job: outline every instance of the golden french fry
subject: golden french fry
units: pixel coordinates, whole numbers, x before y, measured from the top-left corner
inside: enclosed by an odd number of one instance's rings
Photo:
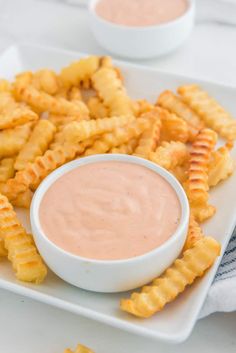
[[[128,142],[116,147],[114,147],[108,152],[115,154],[115,153],[122,154],[133,154],[136,147],[137,147],[139,140],[138,138],[133,138],[128,141]]]
[[[174,167],[169,169],[169,170],[178,180],[181,184],[184,184],[187,180],[187,174],[189,167],[189,160],[187,159],[182,165],[178,165]]]
[[[190,203],[190,207],[191,211],[194,215],[197,221],[201,223],[210,218],[213,217],[216,211],[216,208],[212,205],[207,204],[205,205],[200,205],[202,204],[192,206]]]
[[[30,137],[28,141],[21,150],[18,155],[15,162],[14,166],[16,170],[20,170],[24,169],[29,162],[33,162],[36,157],[44,154],[53,138],[56,128],[50,121],[46,120],[39,120],[35,126]]]
[[[15,81],[13,84],[12,90],[15,97],[17,96],[16,91],[18,89],[21,87],[22,88],[32,84],[33,78],[33,73],[30,71],[26,71],[21,73],[17,75],[16,74]]]
[[[79,88],[80,87],[74,86],[68,91],[68,99],[71,101],[78,101],[76,100],[82,101],[82,97],[81,92]]]
[[[105,153],[114,147],[116,147],[128,142],[131,138],[136,138],[141,135],[141,133],[150,127],[152,121],[140,117],[127,125],[123,127],[119,127],[115,129],[111,132],[103,135],[97,140],[95,140],[94,144],[84,152],[86,156],[94,154]]]
[[[133,102],[133,105],[134,113],[137,117],[143,114],[151,111],[155,108],[153,104],[144,99],[140,99],[138,100]]]
[[[204,237],[204,235],[200,226],[197,222],[192,214],[190,214],[189,227],[187,237],[184,246],[183,250],[185,251],[186,250],[193,247],[195,243],[199,240]]]
[[[20,280],[30,282],[38,283],[42,282],[48,272],[38,252],[31,236],[27,234],[17,218],[12,206],[6,197],[0,194],[0,234],[4,241],[4,245],[8,252],[8,257],[11,262],[14,269],[16,273],[16,277]]]
[[[0,79],[0,93],[5,92],[11,92],[11,83],[5,79]]]
[[[228,178],[233,172],[235,168],[235,162],[231,156],[229,150],[229,149],[226,144],[226,146],[221,147],[212,153],[212,157],[209,164],[208,175],[208,183],[209,187],[216,186],[219,182],[224,180]]]
[[[33,77],[32,78],[32,83],[35,88],[39,90],[41,90],[50,95],[54,95],[58,92],[60,88],[60,84],[59,79],[57,75],[53,70],[43,69],[34,73]]]
[[[63,127],[69,123],[73,121],[79,121],[82,120],[77,117],[79,116],[72,116],[64,115],[66,116],[61,115],[49,114],[48,119],[49,121],[55,125],[58,130]],[[86,119],[89,120],[89,119],[90,118]]]
[[[70,89],[63,86],[61,86],[54,96],[56,98],[63,98],[67,100],[68,100],[69,90]]]
[[[0,183],[5,182],[9,179],[13,177],[15,172],[14,165],[15,159],[13,158],[5,158],[0,161]]]
[[[4,257],[7,256],[7,251],[4,245],[4,240],[1,234],[1,231],[0,234],[0,257]],[[0,184],[0,194],[1,192],[1,188],[2,184]]]
[[[157,108],[159,112],[159,117],[160,115],[162,125],[161,134],[161,140],[169,142],[174,141],[179,141],[185,143],[188,141],[189,137],[189,129],[187,124],[186,121],[174,114],[162,108]]]
[[[88,80],[98,68],[99,66],[99,62],[100,58],[96,56],[91,56],[89,57],[80,59],[80,60],[72,63],[68,66],[62,69],[60,75],[60,77],[65,87],[77,86],[83,82]]]
[[[71,102],[63,98],[57,98],[46,93],[42,91],[37,90],[31,85],[25,86],[21,86],[21,84],[17,85],[17,82],[15,85],[15,92],[17,99],[27,103],[29,105],[35,109],[40,113],[47,112],[58,115],[74,115],[82,120],[87,119],[89,114],[87,106],[81,101],[75,101]]]
[[[175,94],[168,90],[167,90],[162,93],[161,94],[158,99],[157,104],[171,112],[175,114],[186,121],[188,125],[189,133],[189,140],[192,141],[194,140],[196,136],[199,132],[204,126],[204,124],[196,113],[186,104],[182,101],[180,97],[176,96]]]
[[[104,56],[100,57],[100,67],[106,67],[111,68],[113,67],[112,58],[109,56]]]
[[[188,175],[188,179],[186,184],[186,188],[187,194],[193,214],[198,222],[202,222],[204,217],[212,215],[214,210],[213,206],[208,206],[208,197],[209,199],[208,190],[209,189],[208,182],[208,172],[209,164],[212,152],[214,147],[217,140],[217,135],[213,130],[205,128],[198,134],[194,142],[190,151],[190,157]]]
[[[0,131],[0,158],[9,157],[16,155],[21,149],[30,136],[32,123],[28,123],[27,124],[21,125],[18,126],[13,129],[7,129]]]
[[[4,93],[0,93],[0,129],[7,129],[15,127],[15,126],[24,124],[28,122],[37,120],[38,119],[38,115],[34,112],[24,103],[22,103],[16,102],[11,94],[3,92]]]
[[[19,193],[15,199],[11,200],[11,204],[15,207],[24,208],[29,209],[30,207],[33,195],[32,191],[29,189],[27,189],[27,190],[21,193]]]
[[[199,115],[206,125],[214,130],[218,133],[223,137],[227,139],[232,140],[236,139],[236,121],[218,102],[208,95],[208,93],[196,85],[186,85],[178,88],[178,92],[183,100]]]
[[[121,116],[117,117],[113,116],[115,117],[93,120],[77,122],[73,122],[67,125],[64,130],[65,140],[72,143],[76,143],[99,134],[103,134],[104,133],[112,130],[118,127],[121,127],[125,125],[134,120],[134,116]]]
[[[192,284],[197,277],[201,277],[208,268],[211,267],[217,257],[220,253],[220,245],[213,237],[204,237],[195,243],[192,247],[184,252],[181,258],[176,260],[170,268],[168,268],[160,278],[155,279],[151,285],[144,287],[142,293],[133,293],[130,299],[122,299],[120,305],[122,310],[130,313],[136,316],[146,318],[163,309],[166,304],[172,301],[182,292],[183,292],[186,286]]]
[[[53,150],[47,150],[43,156],[38,156],[33,163],[28,163],[25,169],[21,171],[18,171],[13,179],[9,179],[5,185],[5,189],[1,191],[11,200],[16,199],[19,194],[25,192],[29,188],[35,189],[46,176],[51,172],[57,168],[65,163],[74,159],[80,147],[72,144],[65,143],[63,146],[59,146]]]
[[[150,153],[156,150],[158,142],[160,138],[161,130],[161,122],[159,118],[157,118],[152,124],[152,125],[148,130],[144,131],[140,138],[137,146],[134,152],[134,155],[148,159]]]
[[[54,135],[53,139],[49,147],[49,149],[54,149],[58,147],[63,145],[65,141],[65,127],[71,123],[72,122],[79,122],[80,120],[75,117],[72,116],[62,117],[62,119],[58,119],[58,117],[56,116],[54,116],[54,122],[58,123],[57,124],[57,131]],[[50,115],[49,118],[50,120]]]
[[[92,137],[85,140],[81,142],[77,145],[77,152],[78,158],[84,157],[83,156],[83,155],[86,149],[91,147],[95,142],[97,138],[95,137],[97,136],[93,137]]]
[[[132,101],[127,94],[122,82],[117,75],[117,72],[112,68],[106,67],[102,67],[92,75],[92,82],[95,89],[98,95],[103,101],[108,108],[111,116],[128,115],[133,115]]]
[[[91,118],[94,119],[101,119],[109,116],[109,112],[107,108],[98,97],[92,97],[88,100],[87,104],[90,114]]]
[[[155,152],[150,152],[149,155],[149,159],[153,162],[168,170],[171,170],[176,167],[176,166],[181,165],[188,159],[189,155],[189,153],[187,147],[184,143],[177,141],[173,141],[171,142],[164,142],[157,148]]]
[[[124,78],[120,69],[120,68],[113,66],[112,59],[110,56],[104,56],[100,57],[100,68],[103,67],[111,68],[115,70],[117,76],[121,81],[122,83],[124,80]]]
[[[0,257],[4,257],[7,256],[7,251],[4,246],[4,241],[0,236]]]

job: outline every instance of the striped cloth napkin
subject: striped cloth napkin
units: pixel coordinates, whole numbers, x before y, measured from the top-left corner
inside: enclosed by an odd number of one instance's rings
[[[235,229],[223,257],[217,273],[210,289],[206,300],[204,304],[201,312],[199,318],[204,317],[214,312],[228,312],[236,310],[236,227]]]

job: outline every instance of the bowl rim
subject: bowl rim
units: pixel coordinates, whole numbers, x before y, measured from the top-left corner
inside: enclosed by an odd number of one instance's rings
[[[122,154],[98,154],[74,160],[63,165],[52,172],[45,178],[37,189],[33,197],[30,208],[30,221],[33,232],[38,234],[36,236],[33,234],[34,239],[40,237],[50,246],[63,255],[69,257],[78,261],[100,265],[109,265],[128,264],[134,262],[144,261],[148,258],[154,255],[157,256],[162,253],[165,249],[174,245],[176,239],[183,236],[184,230],[189,222],[190,209],[188,200],[185,191],[179,182],[169,171],[150,161],[140,157]],[[85,257],[71,253],[58,246],[46,236],[41,226],[39,218],[39,210],[42,199],[45,193],[54,182],[62,176],[74,169],[78,168],[87,164],[103,162],[106,161],[116,161],[137,164],[146,167],[163,177],[172,187],[175,191],[180,203],[181,209],[181,214],[179,224],[174,233],[161,245],[143,254],[133,257],[123,259],[109,260],[102,260]]]
[[[103,25],[109,26],[115,29],[127,30],[135,32],[136,31],[149,31],[157,29],[163,29],[177,25],[187,17],[195,13],[195,0],[186,0],[187,4],[187,8],[185,12],[180,16],[172,20],[162,23],[154,25],[144,26],[131,26],[120,24],[119,24],[109,21],[102,17],[98,15],[95,9],[96,4],[102,0],[90,0],[88,6],[88,10],[90,14],[91,15],[98,21]]]

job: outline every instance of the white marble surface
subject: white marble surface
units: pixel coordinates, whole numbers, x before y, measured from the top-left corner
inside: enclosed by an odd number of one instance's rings
[[[190,338],[183,344],[176,346],[172,346],[155,342],[123,332],[40,303],[0,290],[0,352],[9,353],[61,353],[66,346],[74,346],[78,340],[90,346],[98,353],[155,353],[159,352],[172,353],[190,353],[200,352],[216,353],[223,352],[232,353],[236,351],[236,339],[235,335],[236,313],[222,314],[215,314],[198,322]],[[32,43],[81,51],[89,53],[104,54],[104,50],[99,47],[89,30],[87,13],[85,9],[62,5],[58,2],[54,3],[44,0],[0,0],[0,51],[4,50],[10,44],[22,42]],[[191,37],[185,45],[173,54],[162,58],[140,63],[166,71],[174,72],[218,82],[236,87],[236,27],[213,23],[202,22],[196,26]]]

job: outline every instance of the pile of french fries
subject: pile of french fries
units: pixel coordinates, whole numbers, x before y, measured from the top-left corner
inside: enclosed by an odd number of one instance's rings
[[[68,161],[99,153],[124,153],[145,158],[163,167],[173,174],[183,186],[188,197],[191,211],[188,236],[182,254],[166,272],[140,291],[121,301],[121,309],[140,317],[148,317],[160,310],[210,267],[220,252],[220,246],[214,238],[204,236],[200,224],[214,215],[216,211],[214,205],[209,204],[209,189],[226,179],[234,172],[234,162],[230,154],[236,134],[236,120],[216,101],[197,85],[186,85],[178,88],[177,93],[163,91],[154,104],[145,100],[133,100],[127,93],[120,70],[114,66],[110,57],[91,56],[77,61],[62,69],[60,73],[45,69],[34,72],[24,72],[16,76],[13,83],[0,79],[0,255],[10,260],[19,280],[40,283],[46,277],[47,269],[38,252],[31,235],[27,234],[17,217],[13,206],[29,208],[32,195],[44,178],[54,170]],[[224,145],[216,150],[218,135],[226,140]]]

